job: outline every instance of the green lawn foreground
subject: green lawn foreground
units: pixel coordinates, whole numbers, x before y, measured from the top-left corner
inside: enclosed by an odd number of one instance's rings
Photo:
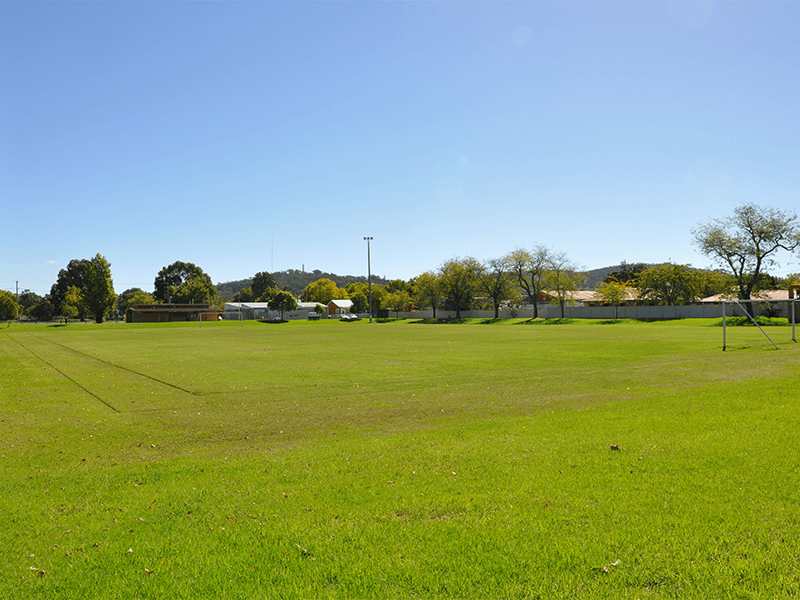
[[[729,330],[729,350],[722,353],[718,319],[656,323],[466,324],[295,322],[285,324],[73,325],[62,327],[14,325],[0,329],[0,549],[0,598],[193,598],[788,598],[800,595],[800,407],[800,351],[788,328],[770,328],[777,352],[755,327]]]

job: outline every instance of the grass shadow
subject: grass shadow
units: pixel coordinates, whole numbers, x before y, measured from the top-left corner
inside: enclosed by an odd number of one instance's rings
[[[409,321],[409,323],[416,324],[462,324],[467,322],[467,319],[445,318],[426,318],[413,321]]]
[[[522,322],[519,324],[526,325],[560,325],[571,324],[575,323],[579,321],[578,319],[566,318],[545,319],[539,318],[534,320],[533,318]]]

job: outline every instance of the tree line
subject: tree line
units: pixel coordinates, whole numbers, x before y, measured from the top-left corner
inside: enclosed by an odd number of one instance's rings
[[[800,246],[800,227],[794,214],[749,203],[735,208],[731,217],[700,224],[692,231],[694,244],[717,264],[718,269],[697,269],[690,265],[667,263],[652,265],[624,263],[594,287],[600,302],[613,306],[633,302],[663,305],[684,305],[715,295],[744,300],[746,308],[753,315],[751,302],[763,290],[800,284],[800,274],[792,274],[781,280],[768,274],[767,269],[778,266],[777,253],[782,250],[793,254]],[[548,301],[560,307],[562,317],[575,292],[583,286],[584,276],[566,254],[538,244],[531,249],[518,248],[502,257],[481,261],[471,257],[449,259],[436,270],[423,273],[409,282],[391,281],[385,286],[373,286],[373,307],[399,310],[432,308],[435,319],[437,309],[453,311],[459,319],[461,312],[478,308],[492,308],[497,319],[501,306],[529,302],[537,319],[539,301]],[[363,312],[366,285],[348,285],[343,291],[328,280],[321,280],[305,288],[308,298],[325,303],[335,296],[353,299],[353,310]]]
[[[469,257],[447,259],[437,270],[425,272],[409,281],[395,280],[369,283],[363,278],[351,277],[338,283],[331,277],[318,277],[302,288],[301,300],[326,304],[334,299],[350,299],[353,312],[367,313],[371,294],[373,312],[426,309],[455,311],[458,319],[463,311],[490,307],[498,318],[501,306],[529,303],[538,318],[538,303],[545,300],[560,306],[562,315],[573,294],[584,286],[584,276],[566,254],[538,244],[531,249],[518,248],[501,257],[482,261]],[[715,294],[743,300],[752,314],[750,303],[761,291],[800,283],[800,275],[793,274],[781,280],[767,274],[769,269],[778,266],[777,253],[782,250],[792,254],[800,248],[800,227],[795,214],[746,203],[734,209],[732,217],[702,223],[692,230],[694,245],[717,264],[718,269],[699,269],[669,262],[655,265],[623,263],[594,288],[601,302],[616,306],[633,301],[667,305],[687,304]],[[208,275],[196,264],[178,261],[161,269],[155,279],[152,293],[134,287],[115,295],[109,262],[99,254],[90,259],[74,259],[59,274],[56,282],[44,298],[26,289],[19,297],[0,289],[0,320],[14,319],[21,313],[34,320],[50,321],[55,315],[83,319],[90,315],[99,323],[113,313],[123,314],[133,304],[176,303],[205,303],[222,308],[224,301]],[[238,302],[267,301],[278,311],[295,309],[296,295],[287,284],[281,290],[274,273],[258,272],[232,298]],[[310,276],[323,274],[315,270]]]

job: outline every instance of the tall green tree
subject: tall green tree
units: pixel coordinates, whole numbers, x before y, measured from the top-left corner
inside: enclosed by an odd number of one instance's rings
[[[0,290],[0,321],[8,321],[16,319],[19,313],[21,307],[16,302],[14,294],[8,291]]]
[[[369,287],[367,282],[356,281],[347,283],[344,289],[347,296],[352,299],[353,296],[359,293],[368,294]]]
[[[287,291],[277,291],[275,294],[269,304],[271,309],[280,311],[281,319],[282,321],[284,318],[284,313],[287,311],[294,311],[297,307],[297,301],[291,292]]]
[[[252,288],[243,288],[233,296],[232,301],[235,302],[255,302],[257,298],[253,292]]]
[[[71,286],[65,295],[62,303],[62,307],[61,311],[65,318],[67,319],[79,317],[82,319],[81,315],[87,314],[87,310],[81,290],[76,286]]]
[[[692,231],[694,242],[704,254],[710,257],[732,275],[737,285],[739,298],[746,301],[747,309],[753,316],[751,297],[759,291],[761,273],[769,268],[778,264],[776,257],[781,250],[793,254],[800,246],[800,227],[796,214],[758,206],[751,203],[735,207],[733,216],[723,219],[716,219],[700,225]]]
[[[725,295],[730,295],[730,291],[732,287],[732,279],[730,275],[719,270],[705,269],[698,269],[697,273],[702,282],[702,288],[699,294],[700,299],[720,294]]]
[[[470,257],[456,258],[446,261],[439,269],[439,278],[441,282],[445,309],[456,311],[456,318],[461,319],[461,312],[472,309],[475,304],[475,297],[478,289],[482,266],[475,258]]]
[[[51,287],[50,296],[50,300],[57,312],[63,314],[63,303],[66,295],[70,288],[74,286],[80,290],[84,288],[85,284],[85,275],[89,262],[87,259],[73,259],[68,264],[66,268],[60,270],[58,276],[56,283]],[[77,316],[82,319],[86,317],[87,312],[80,312]]]
[[[192,279],[197,278],[201,278],[205,286],[214,289],[210,294],[211,299],[216,293],[216,289],[213,285],[209,276],[199,267],[192,263],[186,263],[181,261],[177,261],[163,268],[159,272],[154,282],[154,291],[153,295],[158,302],[165,302],[182,303],[182,299],[176,299],[174,295],[180,286]],[[183,292],[187,292],[186,287]]]
[[[28,311],[28,316],[37,321],[50,321],[55,316],[56,312],[55,308],[47,297],[46,297],[32,307]]]
[[[372,302],[373,314],[377,311],[386,308],[386,298],[389,293],[384,285],[372,283]]]
[[[23,314],[29,314],[30,309],[43,300],[43,298],[30,290],[27,289],[20,292],[17,300],[20,307],[20,312]]]
[[[675,264],[669,262],[649,267],[639,273],[635,281],[640,299],[653,301],[660,305],[685,305],[696,301],[704,296],[709,279],[705,271],[694,269],[689,265]]]
[[[119,294],[116,304],[116,311],[121,314],[124,315],[129,307],[140,304],[154,304],[155,302],[153,295],[138,288],[131,288]]]
[[[192,277],[183,282],[176,288],[171,288],[171,293],[174,303],[185,304],[213,304],[216,296],[216,289],[208,275],[204,273],[201,275]]]
[[[366,298],[366,307],[362,310],[357,310],[353,308],[353,312],[369,312],[369,299],[370,287],[367,282],[358,281],[348,283],[344,290],[338,289],[339,298],[350,298],[355,304],[358,296],[361,294]],[[387,286],[379,284],[373,283],[371,287],[373,313],[385,307],[385,300],[389,294]]]
[[[252,293],[255,299],[262,302],[269,302],[275,295],[279,291],[279,287],[275,280],[274,276],[268,272],[258,272],[253,278],[251,286]]]
[[[385,287],[388,292],[392,293],[404,291],[409,291],[409,284],[403,280],[397,279],[396,280],[392,280],[385,284]]]
[[[362,291],[358,291],[350,296],[352,303],[351,312],[355,314],[362,314],[368,312],[369,308],[368,294]]]
[[[553,294],[551,303],[559,306],[561,310],[561,318],[565,318],[565,305],[574,303],[571,299],[571,292],[577,291],[583,283],[585,279],[584,275],[578,272],[577,267],[567,256],[565,253],[554,253],[551,257],[545,279],[545,283],[547,287]]]
[[[553,253],[550,249],[542,245],[538,245],[529,251],[519,248],[510,253],[506,258],[510,268],[517,280],[518,284],[534,307],[534,318],[538,318],[538,297],[545,288],[545,278],[552,259]]]
[[[85,285],[81,291],[88,313],[94,316],[96,323],[101,323],[113,311],[117,298],[113,286],[113,281],[111,276],[110,265],[106,259],[98,253],[95,257],[90,260],[86,268],[85,277]]]
[[[494,310],[494,319],[499,318],[500,305],[504,302],[512,300],[518,297],[516,283],[516,277],[513,264],[507,257],[488,260],[482,267],[479,278],[478,287],[481,292],[491,299]]]
[[[783,287],[787,287],[796,285],[800,285],[800,273],[791,273],[784,277],[779,284]]]
[[[344,294],[336,285],[332,280],[326,278],[322,278],[308,285],[305,290],[304,294],[308,302],[318,302],[327,305],[332,299],[342,299]]]
[[[387,308],[395,311],[397,317],[399,316],[399,312],[404,310],[411,304],[411,298],[409,293],[404,290],[400,290],[393,292],[387,292],[384,302],[384,306]]]
[[[433,311],[433,318],[436,318],[436,311],[443,301],[443,292],[440,278],[438,273],[431,271],[420,274],[414,281],[413,286],[415,296],[415,300],[418,308],[423,309],[431,307]]]
[[[611,280],[600,282],[596,285],[595,290],[603,303],[612,305],[615,310],[615,320],[618,319],[618,307],[625,299],[628,293],[629,288],[626,284],[611,278]]]

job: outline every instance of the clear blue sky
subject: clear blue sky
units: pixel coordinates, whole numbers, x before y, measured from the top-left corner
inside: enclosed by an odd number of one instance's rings
[[[752,2],[1,2],[0,10],[0,289],[28,288],[44,295],[70,260],[102,254],[110,261],[117,293],[135,286],[151,292],[157,271],[177,260],[196,263],[217,282],[246,278],[262,270],[315,269],[343,274],[367,274],[366,236],[372,236],[372,272],[391,278],[409,279],[454,257],[498,258],[516,248],[546,244],[589,270],[628,261],[712,264],[691,245],[691,229],[701,222],[730,215],[734,206],[749,201],[793,212],[800,204],[800,16],[799,3]],[[783,261],[776,274],[800,270],[795,259]]]

